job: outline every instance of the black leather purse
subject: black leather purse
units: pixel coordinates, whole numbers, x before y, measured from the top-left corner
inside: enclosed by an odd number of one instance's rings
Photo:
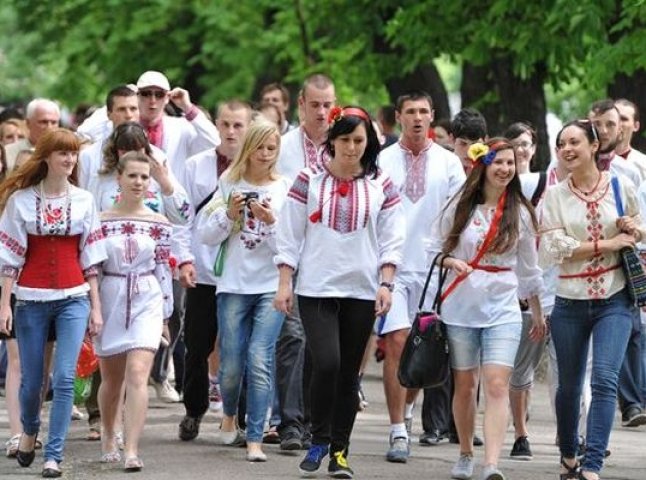
[[[444,254],[440,253],[434,259],[429,270],[418,306],[418,312],[415,317],[401,356],[398,374],[398,378],[401,385],[407,388],[426,388],[438,386],[448,381],[450,373],[448,340],[445,326],[441,319],[441,293],[448,271],[443,268]],[[430,311],[423,310],[427,290],[435,267],[439,260],[438,288]]]

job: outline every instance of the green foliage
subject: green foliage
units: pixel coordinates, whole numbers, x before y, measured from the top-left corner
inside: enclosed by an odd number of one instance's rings
[[[436,0],[325,0],[126,0],[5,0],[0,6],[0,86],[3,99],[48,94],[71,104],[81,101],[101,101],[107,89],[119,83],[134,82],[141,72],[148,69],[164,70],[173,85],[192,85],[201,103],[209,107],[221,99],[232,97],[250,98],[260,82],[282,80],[296,87],[309,72],[324,71],[334,78],[341,103],[359,103],[373,108],[388,100],[385,85],[437,57],[450,91],[458,88],[460,72],[445,66],[464,61],[483,66],[498,58],[511,58],[514,75],[525,80],[544,67],[554,100],[560,101],[564,96],[581,97],[580,91],[600,92],[620,71],[629,75],[646,64],[646,2],[642,0],[544,0],[538,3],[524,0],[457,0],[449,2]]]

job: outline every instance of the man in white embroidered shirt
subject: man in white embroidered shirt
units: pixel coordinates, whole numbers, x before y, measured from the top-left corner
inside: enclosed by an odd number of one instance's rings
[[[327,160],[324,145],[327,138],[328,128],[328,115],[336,100],[334,85],[329,77],[321,74],[313,74],[305,80],[298,100],[302,123],[299,127],[283,135],[277,168],[279,173],[293,180],[303,168],[310,167],[316,170]]]
[[[447,200],[455,194],[466,178],[459,157],[427,138],[427,133],[433,118],[432,100],[426,92],[416,91],[400,96],[396,105],[396,117],[402,132],[399,142],[383,150],[379,159],[379,166],[388,174],[399,191],[406,218],[406,236],[402,266],[397,270],[392,307],[388,315],[379,322],[377,333],[385,339],[384,386],[391,425],[389,442],[390,447],[385,458],[390,462],[406,463],[409,453],[409,424],[412,420],[412,408],[417,391],[407,391],[399,383],[397,376],[401,354],[413,320],[421,294],[427,270],[425,246],[428,242],[432,224]]]
[[[179,87],[171,89],[169,81],[162,73],[155,71],[147,71],[140,76],[137,82],[140,116],[140,122],[146,130],[151,143],[165,152],[173,172],[178,179],[183,178],[184,163],[187,158],[204,150],[215,148],[220,142],[215,126],[198,107],[191,103],[189,92]],[[165,114],[165,107],[170,101],[183,112],[183,118],[172,117]]]

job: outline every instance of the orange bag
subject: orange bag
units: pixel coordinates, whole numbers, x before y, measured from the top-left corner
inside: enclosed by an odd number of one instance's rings
[[[98,359],[94,351],[92,341],[86,338],[83,342],[80,352],[77,364],[76,374],[78,377],[85,378],[90,376],[98,369],[99,365]]]

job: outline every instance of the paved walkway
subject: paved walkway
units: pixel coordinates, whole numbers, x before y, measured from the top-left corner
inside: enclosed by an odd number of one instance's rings
[[[227,480],[260,478],[267,479],[298,478],[298,467],[302,454],[296,456],[279,453],[277,446],[265,446],[270,460],[266,463],[249,464],[244,459],[244,449],[229,448],[217,445],[218,435],[219,415],[211,412],[204,418],[201,435],[194,442],[182,442],[177,437],[177,426],[183,415],[182,404],[168,405],[155,401],[153,389],[149,415],[140,451],[146,467],[140,474],[124,474],[121,464],[105,465],[99,463],[99,443],[85,441],[86,421],[73,421],[66,448],[66,460],[63,464],[65,479],[103,478],[112,480],[140,478],[162,480],[192,479]],[[355,471],[355,478],[378,479],[450,479],[449,471],[458,454],[457,446],[446,444],[434,447],[422,447],[416,442],[422,428],[418,410],[413,427],[414,434],[412,455],[407,465],[386,463],[385,456],[387,445],[388,421],[378,369],[374,364],[363,383],[370,404],[366,411],[359,414],[352,439],[350,465]],[[510,427],[500,465],[508,480],[541,480],[558,478],[558,453],[554,445],[555,427],[551,416],[546,384],[538,384],[534,391],[530,423],[531,443],[535,458],[529,462],[510,461],[507,457],[513,441],[513,432]],[[612,455],[608,458],[604,472],[603,480],[646,480],[646,426],[635,429],[621,428],[618,415],[610,444]],[[15,480],[41,477],[42,457],[39,453],[33,466],[27,469],[20,468],[14,460],[0,457],[0,480]],[[0,399],[0,439],[8,439],[8,427],[4,399]],[[483,450],[476,447],[476,459],[482,460]],[[474,478],[479,478],[479,466]],[[481,417],[478,429],[481,433]]]

